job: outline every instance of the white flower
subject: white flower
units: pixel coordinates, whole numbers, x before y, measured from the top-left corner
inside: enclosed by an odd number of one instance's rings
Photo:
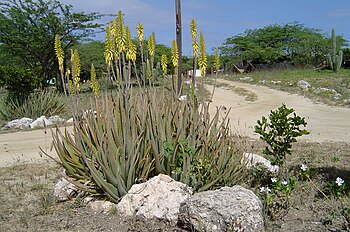
[[[265,191],[269,193],[270,191],[271,193],[271,190],[268,186],[267,188],[266,186]]]
[[[276,183],[277,182],[277,178],[273,177],[274,178],[271,178],[272,183]]]
[[[260,187],[260,193],[261,193],[265,192],[265,187]]]
[[[307,165],[303,164],[302,164],[300,168],[301,168],[301,170],[305,172],[307,169],[308,168]]]
[[[343,178],[337,177],[335,182],[336,182],[337,185],[340,186],[344,184],[344,180],[342,179]]]
[[[281,181],[282,185],[287,185],[289,183],[286,181],[282,181],[282,183]]]

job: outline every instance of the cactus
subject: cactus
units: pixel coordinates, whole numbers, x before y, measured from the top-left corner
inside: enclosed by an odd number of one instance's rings
[[[341,67],[342,62],[343,58],[343,51],[341,50],[340,49],[338,55],[337,52],[336,37],[334,27],[332,30],[332,51],[331,55],[329,52],[327,55],[327,61],[330,68],[335,72],[337,72]]]

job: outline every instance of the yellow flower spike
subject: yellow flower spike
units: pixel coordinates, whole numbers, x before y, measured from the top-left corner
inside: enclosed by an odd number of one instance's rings
[[[206,73],[207,62],[207,58],[205,45],[203,33],[201,31],[200,33],[200,53],[198,62],[201,72],[202,77],[205,77]]]
[[[75,88],[73,83],[71,79],[68,79],[68,83],[69,91],[70,94],[74,95],[75,91]]]
[[[193,55],[196,56],[198,55],[198,51],[199,47],[197,40],[197,28],[196,21],[193,19],[192,18],[190,25],[190,31],[192,39],[192,45],[193,51]]]
[[[64,64],[63,66],[64,60],[64,54],[63,50],[61,46],[61,43],[60,38],[58,34],[56,34],[55,37],[55,45],[54,43],[55,48],[55,52],[58,60],[59,68],[62,74],[64,71]]]
[[[110,23],[108,27],[109,29],[109,33],[110,39],[111,39],[115,40],[117,35],[117,29],[116,20],[112,20],[111,22],[110,20]]]
[[[138,23],[137,26],[137,34],[139,42],[142,43],[144,39],[144,29],[142,24],[140,23]]]
[[[161,63],[162,69],[164,74],[167,74],[167,57],[164,53],[161,57]]]
[[[134,45],[133,40],[132,40],[130,31],[129,27],[126,26],[125,29],[126,47],[126,59],[133,62],[133,64],[136,60],[136,45]]]
[[[146,69],[148,80],[151,81],[152,76],[151,67],[149,59],[147,59],[146,64]]]
[[[104,53],[105,63],[107,64],[108,68],[112,65],[111,64],[113,57],[113,48],[111,38],[111,28],[108,26],[107,25],[106,31],[105,46]]]
[[[72,69],[73,83],[76,91],[79,92],[80,90],[80,70],[81,72],[80,59],[79,54],[77,50],[71,50],[71,57]]]
[[[171,54],[172,52],[172,57],[171,57],[174,68],[176,68],[178,65],[178,61],[179,55],[176,41],[174,39],[172,42]]]
[[[197,36],[197,28],[196,21],[193,19],[192,18],[190,25],[190,29],[191,35],[193,40],[195,40]]]
[[[155,36],[153,32],[149,37],[148,40],[148,51],[150,56],[153,57],[154,57],[155,51]]]
[[[99,96],[100,92],[100,86],[97,80],[97,78],[95,68],[93,64],[91,64],[91,88],[95,96]]]
[[[125,28],[124,24],[123,15],[121,11],[119,11],[118,14],[116,21],[116,41],[115,41],[117,48],[118,52],[121,53],[125,51],[126,43],[125,32]]]
[[[219,71],[220,67],[220,60],[219,55],[218,48],[216,48],[215,56],[214,65],[214,71],[217,73]]]

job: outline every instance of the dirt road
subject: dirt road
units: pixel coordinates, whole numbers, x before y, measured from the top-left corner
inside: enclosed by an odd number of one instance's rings
[[[40,150],[39,147],[49,154],[55,157],[56,154],[53,148],[51,152],[51,148],[52,140],[51,129],[43,130],[38,130],[18,132],[5,134],[0,134],[0,167],[9,166],[17,164],[32,163],[39,162],[43,162],[47,161],[50,162],[53,161],[46,156],[39,154]],[[71,127],[68,129],[71,130]]]
[[[246,101],[245,98],[236,94],[229,88],[222,87],[216,89],[213,99],[212,106],[231,108],[229,115],[232,129],[241,134],[255,138],[259,137],[254,132],[254,127],[257,121],[263,115],[267,116],[272,109],[276,109],[284,102],[287,106],[295,109],[297,114],[306,118],[308,124],[307,129],[312,133],[304,138],[305,140],[322,142],[323,141],[350,141],[350,109],[337,107],[332,107],[320,104],[316,104],[305,98],[297,95],[293,95],[283,92],[270,89],[266,87],[220,80],[220,82],[233,86],[243,88],[257,95],[257,100],[253,102]],[[41,157],[39,154],[39,146],[54,156],[55,152],[50,150],[52,138],[50,130],[35,130],[33,131],[19,132],[7,134],[0,134],[0,167],[12,165],[18,163],[45,161],[48,157]]]
[[[275,90],[262,86],[257,86],[238,82],[234,82],[223,80],[218,81],[234,87],[243,88],[257,95],[257,100],[252,102],[246,101],[245,98],[236,94],[229,88],[216,88],[213,98],[213,105],[219,107],[223,106],[231,110],[229,114],[232,129],[244,135],[258,139],[258,135],[254,133],[254,127],[258,119],[269,114],[271,110],[277,109],[283,103],[295,110],[298,115],[305,117],[308,123],[307,128],[311,134],[302,138],[313,142],[334,141],[341,141],[350,142],[350,108],[333,107],[321,104],[315,104],[310,100],[298,95],[288,93]]]

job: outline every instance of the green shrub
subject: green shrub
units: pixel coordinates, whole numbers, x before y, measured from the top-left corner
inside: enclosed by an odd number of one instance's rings
[[[5,120],[11,120],[26,117],[30,118],[35,119],[43,115],[49,117],[49,116],[58,115],[62,113],[66,110],[66,103],[61,100],[60,96],[57,92],[49,91],[37,91],[29,95],[29,97],[22,102],[18,100],[13,100],[9,99],[3,102],[1,107],[0,112],[1,117]]]
[[[262,121],[258,120],[258,125],[255,126],[255,132],[259,134],[261,139],[267,143],[268,145],[263,151],[264,154],[272,156],[271,161],[272,164],[282,166],[285,161],[285,157],[287,154],[291,154],[292,143],[297,141],[296,138],[310,133],[306,130],[299,127],[308,125],[303,117],[298,116],[294,113],[294,109],[289,109],[284,104],[276,110],[271,112],[269,116],[269,120],[263,116],[261,120]],[[293,117],[289,115],[293,113]]]
[[[12,100],[19,101],[24,101],[36,88],[40,87],[41,80],[31,69],[22,67],[0,66],[0,87],[6,88],[9,92],[8,98]]]

